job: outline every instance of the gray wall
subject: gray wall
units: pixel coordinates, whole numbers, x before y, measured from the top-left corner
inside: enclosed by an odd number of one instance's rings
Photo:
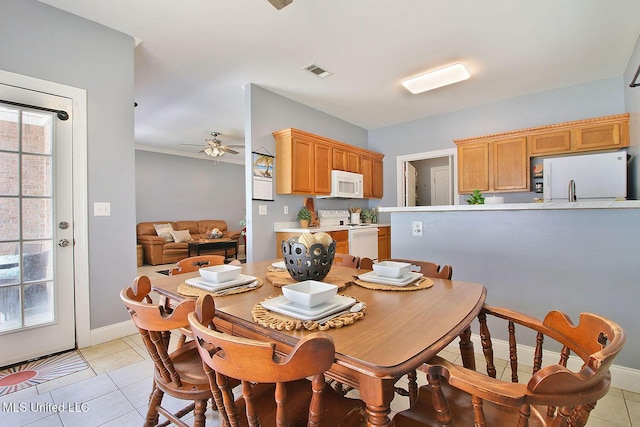
[[[88,114],[88,199],[90,208],[95,201],[111,203],[111,217],[92,217],[93,208],[89,209],[89,250],[91,330],[129,319],[119,299],[119,290],[130,283],[136,272],[135,235],[134,150],[133,41],[131,37],[33,0],[2,0],[0,21],[0,69],[87,90]]]
[[[616,360],[616,364],[640,370],[640,317],[638,313],[638,300],[640,279],[640,209],[610,209],[606,210],[469,211],[449,212],[395,213],[391,215],[392,237],[392,256],[397,258],[422,259],[453,266],[453,279],[481,283],[487,287],[487,302],[493,305],[504,306],[539,317],[554,309],[565,312],[577,323],[579,312],[593,312],[615,320],[624,328],[628,338],[626,346]],[[423,221],[423,237],[411,237],[411,225],[414,220]],[[478,333],[476,324],[474,333]]]
[[[369,131],[369,149],[385,153],[384,170],[384,197],[380,206],[396,206],[396,165],[395,160],[397,156],[436,150],[456,148],[452,140],[562,122],[622,113],[626,112],[625,107],[622,76],[511,99],[487,105],[373,130]],[[383,215],[378,219],[382,222],[388,221],[388,215]],[[524,193],[530,199],[534,193]]]
[[[245,204],[244,165],[214,161],[136,150],[135,155],[136,181],[136,222],[166,220],[170,221],[183,220],[217,219],[226,221],[229,230],[241,230],[239,223],[244,217]]]
[[[254,84],[246,86],[246,106],[245,137],[252,150],[247,150],[247,165],[251,164],[250,151],[258,151],[262,153],[275,155],[275,142],[271,132],[286,128],[295,128],[316,134],[359,147],[367,148],[367,131],[361,128],[309,107],[273,93]],[[283,195],[276,194],[274,181],[274,202],[251,201],[251,169],[247,167],[245,174],[247,181],[247,211],[252,213],[248,220],[248,245],[247,259],[255,261],[275,258],[276,241],[273,226],[274,222],[298,221],[296,215],[303,202],[303,196]],[[315,209],[345,209],[351,206],[363,207],[367,205],[367,200],[353,201],[315,199]],[[264,216],[258,215],[258,205],[266,205],[268,214]],[[289,206],[289,215],[284,214],[284,206]],[[278,159],[276,158],[274,167],[278,168]]]

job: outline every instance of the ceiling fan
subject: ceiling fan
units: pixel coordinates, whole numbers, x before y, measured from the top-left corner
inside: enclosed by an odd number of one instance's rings
[[[201,145],[197,145],[203,148],[198,152],[204,153],[212,157],[222,157],[225,153],[234,154],[239,154],[239,152],[230,147],[244,148],[244,145],[224,145],[218,137],[221,133],[213,131],[211,134],[213,138],[208,138],[204,140],[206,144],[202,147]],[[179,144],[182,145],[191,145],[196,146],[196,144]]]
[[[294,0],[268,0],[275,8],[279,10],[286,6],[290,4]]]

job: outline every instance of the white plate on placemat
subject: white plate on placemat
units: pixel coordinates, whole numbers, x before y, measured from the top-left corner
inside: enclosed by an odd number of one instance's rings
[[[294,303],[282,296],[281,296],[264,301],[260,304],[266,309],[278,313],[290,316],[303,320],[316,320],[331,314],[339,312],[346,309],[354,304],[357,301],[353,298],[340,295],[336,295],[333,299],[316,307],[307,308]]]
[[[283,261],[275,262],[271,264],[272,267],[282,269],[286,269],[286,266],[284,260]]]
[[[194,286],[205,290],[214,292],[222,290],[228,288],[241,285],[250,283],[256,280],[257,277],[241,274],[234,279],[226,282],[218,283],[207,282],[203,278],[199,277],[187,279],[184,281],[189,285]]]
[[[358,279],[368,282],[388,285],[397,286],[404,286],[413,282],[421,278],[424,274],[416,272],[411,272],[407,273],[399,278],[394,278],[382,276],[373,271],[371,271],[366,273],[358,275]]]

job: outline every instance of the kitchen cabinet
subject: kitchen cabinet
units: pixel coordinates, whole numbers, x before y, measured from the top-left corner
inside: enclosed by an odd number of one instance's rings
[[[482,142],[480,143],[471,143],[458,145],[457,149],[458,161],[458,192],[462,194],[474,192],[474,190],[489,191],[489,142]]]
[[[288,128],[273,133],[276,144],[276,194],[324,195],[331,194],[331,169],[343,170],[351,172],[362,173],[365,187],[364,196],[370,198],[383,198],[383,161],[384,155],[296,129]]]
[[[333,169],[357,173],[361,173],[360,162],[360,157],[359,153],[340,147],[333,147],[332,151]]]
[[[383,226],[378,228],[378,259],[382,260],[391,258],[391,227],[387,226]]]
[[[476,190],[493,192],[516,191],[527,190],[529,186],[529,165],[526,140],[525,136],[517,138],[508,138],[476,142],[462,143],[458,145],[458,189],[461,194],[470,193]]]
[[[580,154],[592,151],[614,150],[629,146],[629,113],[612,116],[569,122],[465,139],[456,140],[458,160],[458,193],[467,194],[477,190],[487,192],[530,191],[530,158],[539,156]]]
[[[383,167],[382,156],[378,156],[369,154],[364,154],[360,156],[361,173],[363,174],[363,192],[364,198],[383,198]]]
[[[316,140],[308,134],[297,132],[293,129],[287,129],[274,134],[276,141],[276,193],[281,194],[329,194],[331,182],[330,174],[331,166],[331,147],[327,144]]]
[[[338,231],[328,232],[336,243],[336,253],[349,254],[349,249],[348,230],[342,230]]]

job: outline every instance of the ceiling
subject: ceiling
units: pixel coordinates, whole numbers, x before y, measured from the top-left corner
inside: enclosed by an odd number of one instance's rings
[[[483,0],[396,0],[298,0],[278,11],[266,0],[191,0],[187,1],[129,0],[39,0],[45,3],[120,31],[142,41],[135,50],[135,144],[170,151],[198,152],[198,147],[179,144],[202,144],[212,131],[221,131],[224,144],[244,144],[244,84],[251,83],[369,130],[542,91],[622,75],[640,33],[640,1],[636,0]],[[464,62],[471,74],[470,80],[414,96],[401,86],[401,79],[456,62]],[[312,62],[334,74],[323,80],[301,69]]]

